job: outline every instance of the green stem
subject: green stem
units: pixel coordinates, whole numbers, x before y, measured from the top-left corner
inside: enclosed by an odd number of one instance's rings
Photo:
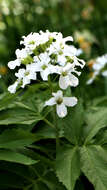
[[[58,150],[59,144],[59,132],[57,124],[57,119],[56,110],[54,106],[53,111],[53,116],[54,122],[54,126],[56,133],[56,152]],[[48,79],[48,83],[50,88],[51,94],[53,91],[53,86],[49,75]]]
[[[53,92],[53,87],[51,81],[50,76],[48,76],[48,82],[51,93]]]
[[[51,127],[54,128],[54,125],[49,121],[45,118],[42,120]]]
[[[58,149],[60,144],[59,143],[59,132],[57,122],[57,117],[55,108],[54,107],[53,112],[54,124],[56,132],[56,152]]]
[[[107,77],[105,77],[105,95],[107,95]]]

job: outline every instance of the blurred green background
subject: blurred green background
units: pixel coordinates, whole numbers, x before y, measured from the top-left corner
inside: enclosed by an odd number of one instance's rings
[[[15,60],[15,50],[20,47],[20,41],[22,36],[30,33],[31,32],[38,32],[41,30],[45,31],[47,29],[51,31],[55,31],[62,32],[64,36],[71,35],[74,37],[76,46],[82,48],[84,53],[82,58],[83,58],[87,61],[93,58],[101,55],[107,52],[107,10],[106,12],[107,4],[107,0],[64,0],[0,0],[0,74],[2,77],[1,82],[0,91],[3,91],[8,87],[6,86],[14,81],[14,77],[7,67],[7,63],[11,60]]]

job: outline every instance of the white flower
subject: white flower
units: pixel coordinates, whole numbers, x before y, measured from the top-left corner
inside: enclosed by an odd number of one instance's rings
[[[8,67],[11,69],[15,69],[16,66],[20,66],[21,65],[21,61],[19,59],[15,59],[17,60],[11,61],[8,63]]]
[[[17,80],[17,82],[16,80],[14,84],[9,86],[8,89],[9,92],[11,93],[15,93],[18,85],[20,82],[20,80]]]
[[[31,79],[32,80],[36,80],[36,74],[35,70],[31,69],[33,68],[33,65],[32,64],[28,64],[26,67],[26,69],[19,69],[18,73],[15,73],[15,76],[19,78],[18,79],[22,80],[23,84],[20,86],[23,88],[26,86],[24,85],[30,84]]]
[[[103,67],[104,69],[105,64],[106,66],[107,60],[107,54],[104,55],[100,57],[96,58],[95,62],[92,67],[94,71],[100,71]]]
[[[31,48],[33,44],[35,48],[35,43],[37,38],[38,39],[39,38],[39,34],[37,33],[31,33],[27,36],[23,36],[22,38],[24,39],[19,43],[25,45],[26,46],[30,46],[31,44]]]
[[[51,44],[50,46],[47,50],[49,53],[49,55],[53,54],[57,54],[58,55],[62,50],[62,53],[64,48],[67,49],[64,47],[70,47],[66,45],[66,42],[69,41],[73,41],[73,38],[70,36],[69,36],[65,38],[64,39],[61,33],[58,33],[58,34],[54,36],[53,34],[53,36],[56,41]]]
[[[39,55],[39,58],[38,58],[35,56],[34,58],[35,64],[34,68],[36,72],[40,72],[40,74],[43,80],[46,81],[48,80],[48,75],[54,73],[56,70],[56,66],[51,65],[49,62],[50,62],[50,58],[48,54],[46,52],[44,53]]]
[[[25,59],[28,55],[27,51],[25,50],[27,49],[20,49],[22,50],[18,49],[17,49],[15,53],[16,53],[17,59],[21,60]]]
[[[107,70],[104,70],[107,68],[105,68],[107,64],[107,54],[103,55],[99,57],[94,60],[94,64],[92,66],[93,73],[89,80],[88,79],[87,84],[91,84],[96,78],[97,76],[101,75],[105,77],[107,76]]]
[[[58,116],[62,118],[66,116],[67,114],[67,110],[66,106],[71,107],[75,106],[77,103],[77,98],[75,97],[63,97],[63,94],[61,90],[57,91],[57,93],[52,93],[53,97],[49,99],[49,100],[45,102],[45,106],[51,106],[56,105],[56,109]]]
[[[79,83],[79,81],[77,77],[70,73],[72,73],[73,72],[78,74],[79,76],[80,72],[77,72],[75,69],[73,64],[68,63],[66,66],[62,67],[57,67],[58,69],[57,68],[57,73],[60,74],[59,83],[59,85],[61,89],[65,89],[69,86],[73,86],[74,87],[78,85]]]
[[[81,66],[79,67],[83,68],[85,64],[83,60],[79,59],[75,56],[81,52],[77,52],[78,50],[72,45],[68,45],[67,42],[72,42],[73,40],[72,36],[69,36],[64,38],[62,34],[63,33],[55,32],[49,32],[48,30],[45,32],[41,31],[38,33],[31,33],[27,36],[22,36],[23,40],[19,43],[25,46],[25,47],[21,49],[17,49],[15,53],[16,53],[16,60],[14,61],[10,61],[7,66],[11,69],[15,69],[16,66],[21,66],[21,67],[15,75],[18,79],[16,80],[20,81],[20,85],[23,89],[27,84],[30,84],[31,80],[36,80],[37,76],[37,72],[39,72],[41,77],[44,81],[48,81],[48,76],[55,73],[60,75],[59,80],[59,84],[60,88],[65,89],[69,86],[74,86],[75,88],[78,84],[79,82],[78,78],[72,73],[76,73],[79,76],[82,72],[78,72],[76,67]],[[16,83],[12,85],[13,86],[8,89],[12,92],[14,92],[16,88],[17,84],[17,81]]]

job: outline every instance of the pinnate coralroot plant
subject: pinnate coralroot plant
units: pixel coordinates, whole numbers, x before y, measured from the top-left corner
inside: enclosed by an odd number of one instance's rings
[[[11,93],[15,93],[16,91],[19,87],[23,88],[27,85],[31,83],[32,80],[36,81],[35,82],[39,80],[38,79],[45,81],[50,84],[51,93],[52,97],[50,95],[50,99],[45,101],[44,106],[51,106],[56,105],[56,111],[59,117],[64,118],[67,114],[67,106],[72,107],[76,105],[77,103],[77,98],[75,97],[67,97],[63,96],[63,95],[68,87],[76,87],[79,83],[78,77],[81,73],[82,72],[78,71],[78,67],[83,68],[85,64],[84,60],[79,59],[77,56],[78,56],[80,51],[77,49],[72,45],[68,45],[68,42],[72,42],[73,38],[70,36],[64,38],[62,34],[61,33],[53,32],[46,31],[46,32],[41,31],[38,33],[30,33],[27,37],[23,36],[23,40],[19,43],[24,46],[23,47],[22,49],[17,49],[16,52],[16,60],[8,62],[8,67],[11,69],[16,69],[14,68],[18,67],[18,72],[14,73],[17,78],[17,79],[14,84],[8,87],[8,89]],[[53,82],[55,78],[58,78],[57,82],[58,86],[57,90],[52,88],[52,82]]]

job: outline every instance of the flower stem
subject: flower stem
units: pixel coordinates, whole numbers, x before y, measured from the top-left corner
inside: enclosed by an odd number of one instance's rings
[[[54,126],[56,134],[56,152],[58,150],[59,146],[59,132],[57,124],[57,119],[56,110],[54,106],[53,111]],[[48,78],[48,83],[50,88],[51,94],[53,91],[53,87],[50,76]]]
[[[53,112],[54,124],[56,132],[56,152],[58,149],[60,144],[59,141],[59,132],[57,122],[57,117],[55,108],[54,107]]]
[[[54,125],[49,121],[45,118],[42,120],[51,127],[54,128]]]
[[[107,77],[105,77],[105,95],[107,95]]]

